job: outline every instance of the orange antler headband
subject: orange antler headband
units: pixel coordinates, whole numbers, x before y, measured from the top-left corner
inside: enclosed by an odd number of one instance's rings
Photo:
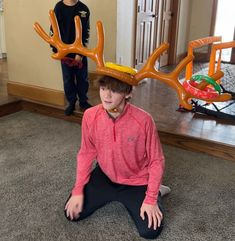
[[[102,23],[100,20],[96,24],[98,36],[97,46],[93,49],[89,49],[83,46],[82,41],[82,29],[80,20],[78,16],[75,17],[76,38],[73,44],[64,44],[60,38],[58,26],[55,14],[53,10],[50,10],[49,14],[52,27],[54,33],[52,37],[48,36],[39,24],[35,22],[34,27],[38,34],[48,43],[56,48],[58,52],[51,55],[55,59],[61,59],[69,53],[74,53],[81,54],[90,58],[97,63],[97,73],[113,77],[131,85],[137,85],[142,80],[146,78],[151,78],[162,81],[168,85],[175,89],[178,94],[179,100],[181,105],[188,109],[192,109],[192,105],[187,101],[192,97],[186,92],[182,85],[179,81],[179,75],[183,68],[193,59],[193,55],[189,55],[181,61],[171,73],[164,73],[159,71],[155,69],[155,61],[159,58],[161,54],[169,48],[169,44],[164,43],[151,54],[146,63],[140,71],[134,74],[126,73],[109,67],[105,65],[103,53],[104,49],[104,33]]]

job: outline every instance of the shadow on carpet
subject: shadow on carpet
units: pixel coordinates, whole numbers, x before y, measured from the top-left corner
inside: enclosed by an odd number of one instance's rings
[[[0,205],[2,217],[0,223],[0,241],[72,241],[76,240],[85,241],[130,241],[145,240],[139,237],[133,222],[124,207],[116,201],[102,208],[85,220],[78,223],[70,223],[64,218],[63,211],[64,203],[75,181],[76,153],[79,148],[81,131],[79,125],[72,123],[32,113],[23,111],[0,118],[0,181],[0,194],[1,198]],[[166,169],[163,183],[170,186],[173,191],[164,199],[165,213],[165,227],[158,241],[184,241],[189,240],[194,241],[225,241],[234,240],[235,234],[235,204],[234,200],[235,196],[234,182],[235,178],[235,162],[223,160],[203,154],[183,150],[173,147],[163,145],[166,159]]]

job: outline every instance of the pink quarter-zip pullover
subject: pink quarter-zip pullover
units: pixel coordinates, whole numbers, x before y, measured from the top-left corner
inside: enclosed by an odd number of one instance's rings
[[[155,124],[151,116],[144,111],[131,104],[126,104],[124,110],[120,116],[115,120],[111,118],[100,104],[85,111],[82,122],[82,136],[81,147],[77,156],[77,172],[75,185],[72,191],[72,195],[77,195],[83,193],[83,189],[85,185],[89,180],[93,162],[96,159],[102,170],[109,178],[114,183],[137,186],[140,185],[147,185],[146,195],[144,202],[148,204],[156,204],[158,194],[162,178],[164,167],[164,157],[162,149]]]

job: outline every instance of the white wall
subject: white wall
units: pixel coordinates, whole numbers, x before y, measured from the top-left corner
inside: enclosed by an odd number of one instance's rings
[[[134,58],[135,35],[135,30],[136,0],[117,0],[117,36],[116,57],[116,63],[129,66],[133,66]]]
[[[44,0],[37,1],[33,0],[23,0],[19,1],[9,0],[4,2],[5,23],[8,70],[9,81],[15,82],[23,84],[36,86],[58,90],[63,90],[63,86],[60,65],[59,61],[56,61],[51,58],[51,49],[48,44],[41,39],[36,33],[33,28],[33,25],[35,21],[39,22],[46,32],[49,32],[50,23],[48,14],[50,8],[52,10],[57,0],[48,1]]]
[[[186,53],[187,51],[188,42],[192,40],[194,40],[205,37],[210,36],[211,21],[212,13],[213,0],[181,0],[180,14],[179,25],[178,37],[177,50],[177,56],[181,56],[181,55]]]
[[[192,3],[192,8],[190,20],[190,24],[188,40],[190,41],[193,40],[200,38],[206,37],[210,35],[211,22],[212,12],[213,0],[193,0]]]
[[[179,22],[178,38],[177,43],[177,56],[180,56],[186,52],[187,50],[188,41],[190,29],[190,22],[192,7],[192,0],[181,0],[181,3],[179,17],[180,15]]]

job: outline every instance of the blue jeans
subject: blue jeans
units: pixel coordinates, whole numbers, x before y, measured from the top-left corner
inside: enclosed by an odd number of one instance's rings
[[[83,56],[83,66],[80,70],[77,66],[71,67],[61,62],[63,80],[64,88],[65,95],[67,100],[70,104],[74,104],[76,102],[77,98],[79,98],[79,102],[82,103],[86,102],[88,98],[87,95],[88,90],[89,86],[88,77],[88,69],[87,58]]]

